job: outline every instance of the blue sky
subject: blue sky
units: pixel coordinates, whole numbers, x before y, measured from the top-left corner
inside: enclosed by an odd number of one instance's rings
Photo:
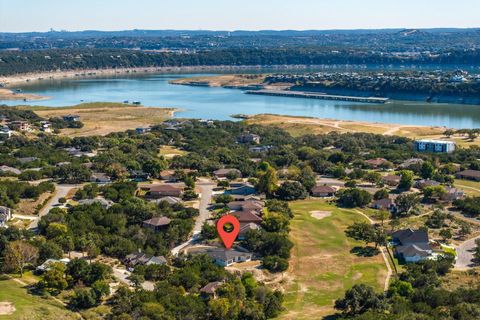
[[[200,29],[223,30],[295,29],[299,30],[314,29],[396,28],[449,27],[480,27],[480,1],[476,0],[243,0],[239,1],[225,0],[0,0],[0,32],[45,31],[50,29],[83,30],[87,29],[108,30],[143,29]]]

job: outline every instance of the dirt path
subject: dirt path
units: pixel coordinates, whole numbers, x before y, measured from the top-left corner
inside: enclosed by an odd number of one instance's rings
[[[390,282],[393,272],[391,266],[385,253],[385,250],[382,246],[380,249],[382,256],[387,268],[387,276],[385,280],[384,287],[384,291],[387,291],[389,287]],[[374,224],[377,223],[365,214],[359,210],[355,209],[354,211],[359,214],[366,218],[371,224]]]

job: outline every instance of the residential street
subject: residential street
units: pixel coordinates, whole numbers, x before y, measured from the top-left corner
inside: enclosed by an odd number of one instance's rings
[[[474,265],[472,261],[473,259],[473,251],[476,245],[475,242],[476,239],[480,239],[480,236],[477,237],[464,242],[460,245],[457,248],[457,259],[455,265],[455,269],[462,270],[467,270],[473,267],[474,267]]]
[[[32,221],[29,226],[29,229],[34,230],[38,229],[38,223],[41,218],[42,217],[46,215],[51,209],[59,205],[59,199],[66,196],[71,190],[77,188],[81,187],[81,185],[76,184],[78,185],[56,185],[56,188],[55,193],[51,199],[49,201],[39,212],[38,217],[33,220]]]
[[[194,243],[198,238],[204,223],[208,218],[210,213],[208,209],[209,205],[212,201],[212,197],[213,189],[215,185],[210,179],[200,178],[197,185],[200,190],[201,195],[199,207],[199,215],[196,220],[192,235],[190,239],[176,247],[171,250],[172,255],[177,256],[180,250],[181,250],[190,244]]]

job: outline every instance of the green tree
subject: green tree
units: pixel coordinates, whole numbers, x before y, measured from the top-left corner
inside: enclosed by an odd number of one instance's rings
[[[266,195],[272,196],[278,187],[277,186],[277,177],[275,169],[271,165],[266,162],[260,163],[260,169],[257,173],[258,181],[256,188],[258,192],[268,194]]]
[[[414,174],[412,171],[408,170],[403,170],[399,172],[401,177],[398,187],[398,188],[402,190],[410,190],[413,185],[413,180]]]
[[[435,168],[430,161],[424,161],[422,165],[420,171],[421,178],[428,179],[432,178],[435,173]]]

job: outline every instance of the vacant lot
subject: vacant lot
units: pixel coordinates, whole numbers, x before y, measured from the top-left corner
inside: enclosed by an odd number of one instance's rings
[[[31,320],[41,320],[78,319],[78,317],[73,313],[67,310],[59,303],[49,299],[45,299],[28,294],[27,290],[19,283],[14,280],[0,280],[0,303],[4,303],[5,306],[13,307],[15,309],[12,314],[6,315],[0,315],[0,319]]]
[[[63,129],[62,134],[74,136],[105,135],[112,132],[119,132],[140,127],[158,124],[173,116],[175,109],[171,108],[161,108],[137,106],[115,103],[88,103],[75,106],[58,108],[40,107],[28,107],[40,116],[45,118],[58,117],[69,114],[76,114],[80,116],[80,121],[84,123],[84,127],[80,129]]]
[[[285,303],[286,311],[279,319],[316,319],[334,312],[333,306],[335,299],[342,297],[346,289],[357,283],[363,283],[373,286],[379,291],[383,289],[387,270],[381,255],[373,257],[360,257],[350,253],[351,249],[364,244],[345,237],[344,230],[354,222],[367,220],[353,210],[340,209],[322,200],[305,200],[291,203],[295,216],[291,224],[291,239],[294,243],[287,283],[285,287]],[[310,214],[316,211],[331,212],[331,215],[319,220]]]

